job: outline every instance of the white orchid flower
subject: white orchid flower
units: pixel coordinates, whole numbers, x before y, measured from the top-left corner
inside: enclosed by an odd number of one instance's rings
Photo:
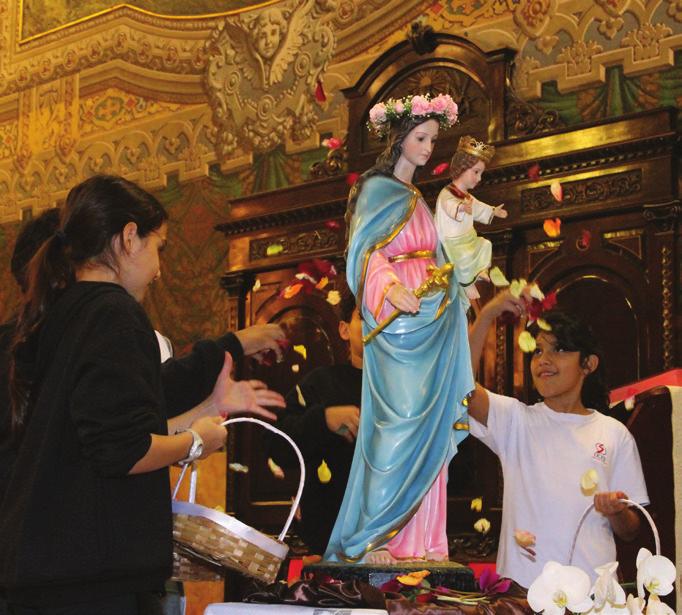
[[[626,612],[630,615],[643,615],[646,604],[643,598],[633,596],[632,594],[629,594],[626,602],[627,610]]]
[[[594,607],[594,612],[602,615],[622,613],[628,613],[626,606],[626,594],[618,582],[616,571],[618,567],[618,562],[614,561],[595,568],[598,577],[592,588],[591,593],[593,595]]]
[[[646,605],[645,615],[675,615],[675,611],[666,604],[660,601],[658,595],[652,594],[649,598],[647,606]]]
[[[589,576],[581,569],[571,566],[564,566],[553,561],[546,563],[540,576],[534,580],[528,590],[527,599],[530,607],[536,612],[548,615],[563,615],[567,609],[573,613],[587,613],[592,607],[594,602],[589,598],[590,584]]]
[[[641,548],[638,553],[636,561],[637,569],[637,582],[638,596],[644,599],[644,587],[650,594],[659,596],[669,594],[673,589],[673,583],[676,578],[676,569],[674,564],[666,557],[652,554],[647,548]]]

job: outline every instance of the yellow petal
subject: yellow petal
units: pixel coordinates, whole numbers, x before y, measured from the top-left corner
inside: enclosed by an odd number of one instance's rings
[[[274,256],[281,253],[284,249],[282,245],[280,244],[272,244],[267,247],[266,251],[266,255],[269,256]]]
[[[261,282],[259,278],[257,278],[252,288],[253,293],[254,292],[257,292],[261,287]]]
[[[341,301],[340,292],[336,290],[330,290],[327,295],[326,300],[329,304],[333,305],[337,305]]]
[[[544,220],[543,225],[543,229],[546,235],[551,238],[555,238],[560,236],[561,232],[561,218],[555,218],[553,219],[548,219]]]
[[[485,518],[481,518],[473,524],[474,529],[478,532],[483,534],[487,534],[490,529],[491,525],[489,521]]]
[[[239,463],[233,462],[234,463],[230,463],[228,467],[232,471],[240,473],[248,473],[250,469],[246,466]]]
[[[514,535],[515,540],[519,546],[525,548],[534,546],[536,543],[536,539],[535,535],[530,532],[523,530],[515,530]]]
[[[218,512],[224,513],[225,511],[224,507],[220,505],[216,505],[214,508],[214,510],[216,510]]]
[[[630,396],[624,400],[624,406],[627,411],[630,411],[634,409],[635,405],[635,396]]]
[[[561,202],[563,198],[563,190],[560,181],[553,181],[550,185],[550,191],[555,200]]]
[[[599,482],[599,478],[598,474],[595,469],[591,468],[585,472],[582,476],[580,480],[580,486],[582,491],[584,495],[593,495],[597,487]]]
[[[300,366],[297,364],[292,364],[291,367],[291,371],[294,373],[298,373],[300,370]]]
[[[519,298],[527,284],[526,279],[520,278],[522,279],[515,279],[511,281],[510,288],[510,294],[516,298]]]
[[[520,334],[518,338],[518,344],[521,350],[525,353],[530,353],[534,351],[536,347],[536,341],[534,337],[528,331],[524,330]]]
[[[409,573],[409,576],[411,576],[420,580],[422,580],[426,577],[430,575],[430,571],[426,570],[422,570],[420,571],[414,571]]]
[[[307,350],[305,346],[303,345],[294,345],[293,348],[294,351],[300,354],[303,358],[305,361],[307,358]]]
[[[320,279],[320,281],[316,284],[315,288],[319,290],[323,289],[327,286],[329,281],[328,277],[325,276]]]
[[[510,285],[504,274],[499,267],[495,266],[489,272],[489,276],[491,281],[494,286],[499,287],[505,287]]]
[[[540,301],[542,301],[545,297],[544,293],[541,290],[538,284],[537,283],[533,283],[530,287],[529,292],[530,290],[530,296]]]
[[[473,511],[480,512],[482,509],[482,500],[481,496],[476,498],[472,499],[470,505],[470,509]]]
[[[397,580],[404,585],[411,586],[416,586],[421,583],[421,579],[408,574],[409,575],[405,575],[397,576],[396,579]]]
[[[299,385],[296,385],[297,397],[298,402],[300,406],[305,407],[306,407],[306,402],[303,395]]]
[[[303,286],[301,283],[295,283],[297,284],[287,286],[282,293],[283,298],[289,299],[298,294],[301,290]]]
[[[331,479],[332,475],[330,470],[324,458],[321,463],[317,469],[317,473],[319,481],[324,484],[328,483]]]
[[[281,467],[276,464],[272,458],[268,458],[267,462],[270,470],[274,477],[278,479],[283,479],[285,476],[284,472]]]
[[[551,331],[552,329],[551,325],[545,320],[539,317],[536,321],[538,325],[539,328],[545,331]]]

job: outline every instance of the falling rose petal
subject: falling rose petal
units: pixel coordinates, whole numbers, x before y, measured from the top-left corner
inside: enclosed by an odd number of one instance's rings
[[[426,570],[411,572],[405,575],[401,575],[396,577],[397,581],[404,585],[413,587],[421,584],[425,577],[430,576],[430,571]]]
[[[559,236],[561,232],[561,218],[555,218],[553,219],[548,219],[544,220],[543,225],[543,229],[546,235],[551,238],[555,238]]]
[[[525,353],[531,353],[535,351],[536,345],[536,341],[529,331],[525,330],[521,332],[518,338],[518,344],[521,350]]]
[[[482,534],[486,534],[489,532],[491,525],[489,521],[485,518],[481,518],[475,522],[473,528],[478,532]]]
[[[224,513],[225,511],[224,507],[221,505],[217,505],[213,507],[213,510],[218,511],[216,512]]]
[[[305,555],[302,557],[303,565],[304,567],[310,565],[318,563],[322,560],[322,556],[313,554],[314,555]]]
[[[329,220],[324,223],[325,227],[331,230],[336,230],[340,229],[340,224],[338,221],[334,220]]]
[[[542,301],[545,297],[544,293],[541,290],[537,283],[533,283],[529,288],[529,292],[531,297],[538,300],[538,301]]]
[[[327,99],[321,79],[318,79],[315,91],[315,98],[318,103],[324,103]]]
[[[547,311],[552,309],[556,306],[557,302],[557,295],[556,291],[551,291],[553,292],[548,293],[542,301],[542,310]]]
[[[532,180],[536,180],[539,178],[541,169],[540,165],[537,163],[535,163],[528,168],[527,172],[528,178]]]
[[[275,478],[280,479],[285,479],[285,474],[281,467],[276,464],[272,458],[268,458],[267,463],[269,469]]]
[[[635,396],[630,396],[624,400],[624,406],[627,411],[631,411],[634,409],[635,405]]]
[[[445,162],[438,165],[432,170],[431,174],[435,176],[440,175],[444,172],[449,168],[449,163]]]
[[[591,468],[581,475],[580,484],[580,488],[584,495],[589,496],[594,494],[599,483],[599,478],[598,474],[595,469]]]
[[[552,328],[550,324],[545,320],[541,318],[537,318],[536,322],[537,322],[538,327],[542,330],[549,332],[553,329]]]
[[[319,481],[323,484],[327,484],[331,480],[332,476],[331,472],[325,460],[323,458],[320,464],[317,469],[317,473]]]
[[[510,293],[513,297],[518,298],[520,297],[524,289],[527,285],[527,280],[523,279],[515,279],[511,281],[510,288]]]
[[[346,184],[350,186],[353,186],[358,180],[361,174],[354,172],[346,174]]]
[[[582,229],[580,237],[577,241],[577,248],[583,251],[588,250],[591,244],[591,232],[586,229]]]
[[[291,367],[291,371],[294,373],[299,373],[300,369],[300,366],[297,364],[292,364]]]
[[[298,272],[300,273],[295,274],[295,278],[302,281],[307,281],[314,285],[317,283],[317,280],[310,275],[306,273],[302,272]]]
[[[228,465],[229,470],[230,470],[237,473],[248,473],[250,469],[246,466],[239,463],[233,462]]]
[[[536,542],[536,536],[532,533],[528,531],[524,530],[520,530],[516,529],[514,533],[514,538],[518,545],[525,549],[529,547],[535,546]]]
[[[300,385],[296,385],[295,390],[296,388],[297,396],[297,400],[300,406],[305,407],[306,407],[306,402],[302,393],[302,391],[299,386]]]
[[[269,256],[274,256],[279,254],[283,252],[284,248],[281,244],[271,244],[267,247],[266,251],[266,255]]]
[[[293,297],[299,293],[303,287],[303,284],[297,283],[298,284],[291,285],[286,287],[281,291],[280,296],[285,299],[289,299]]]
[[[252,289],[253,292],[257,292],[261,287],[261,280],[258,278],[257,278],[252,288]]]
[[[491,281],[494,286],[499,287],[505,287],[511,285],[507,279],[504,274],[499,267],[495,266],[489,272],[489,276]]]
[[[306,345],[293,345],[293,350],[302,356],[305,361],[307,358],[307,350],[305,346]]]
[[[316,289],[321,290],[322,290],[328,285],[329,281],[328,277],[324,276],[319,281],[315,286]]]
[[[333,305],[337,305],[341,300],[340,292],[337,290],[330,290],[327,295],[326,300],[329,304]]]
[[[335,137],[330,137],[322,141],[322,146],[329,148],[331,150],[339,149],[342,146],[343,142],[339,139]]]
[[[559,202],[563,201],[563,189],[559,181],[553,181],[550,185],[550,191],[555,200]]]
[[[470,509],[473,511],[477,512],[481,512],[482,508],[482,497],[472,498],[470,505]]]

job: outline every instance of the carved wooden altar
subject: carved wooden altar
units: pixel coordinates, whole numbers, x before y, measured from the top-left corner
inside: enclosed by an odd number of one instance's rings
[[[558,290],[559,303],[587,316],[603,342],[612,387],[679,365],[682,337],[679,333],[680,254],[679,143],[674,109],[661,109],[571,129],[557,127],[556,118],[519,102],[508,88],[511,51],[485,54],[468,42],[450,35],[436,35],[436,49],[419,53],[408,43],[398,45],[378,59],[348,92],[351,128],[347,146],[348,167],[359,172],[369,167],[380,147],[364,128],[370,107],[382,98],[420,91],[447,91],[461,104],[462,123],[440,138],[428,169],[449,158],[461,133],[496,142],[497,153],[476,194],[487,203],[505,203],[510,217],[478,231],[493,240],[495,263],[511,277],[536,280],[545,291]],[[318,365],[342,359],[333,309],[318,298],[279,299],[278,292],[292,276],[296,263],[314,257],[342,259],[344,248],[343,216],[348,187],[342,173],[273,193],[259,194],[233,201],[229,218],[219,228],[230,242],[229,261],[222,282],[232,301],[232,324],[242,326],[270,321],[295,323],[310,348]],[[228,474],[228,508],[251,525],[275,531],[293,492],[293,476],[280,483],[268,473],[259,435],[231,434],[230,456],[252,468],[248,476]],[[484,514],[499,532],[502,485],[496,457],[471,437],[453,463],[450,477],[449,532],[470,532],[473,521]],[[501,324],[491,335],[482,363],[482,382],[492,390],[533,400],[526,361],[514,343],[518,332]],[[259,375],[284,392],[309,368],[303,365],[297,375],[285,364],[268,373],[247,365],[245,375]],[[418,184],[430,205],[447,179],[422,174]],[[541,229],[544,218],[562,218],[561,235],[549,239]],[[563,185],[563,201],[557,202],[550,193],[550,182],[557,180]],[[484,496],[484,511],[478,516],[470,511],[471,498]],[[541,170],[538,179],[528,178],[528,168],[537,162]],[[268,257],[267,246],[282,245],[282,252]],[[261,288],[252,290],[257,278]]]

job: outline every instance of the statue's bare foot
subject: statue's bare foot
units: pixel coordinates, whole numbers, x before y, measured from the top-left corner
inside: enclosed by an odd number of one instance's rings
[[[447,553],[443,553],[431,551],[427,551],[425,558],[427,562],[444,562],[449,561],[449,556]]]
[[[391,555],[387,549],[376,549],[367,553],[364,559],[364,563],[370,564],[381,565],[390,565],[398,563],[399,560]]]

